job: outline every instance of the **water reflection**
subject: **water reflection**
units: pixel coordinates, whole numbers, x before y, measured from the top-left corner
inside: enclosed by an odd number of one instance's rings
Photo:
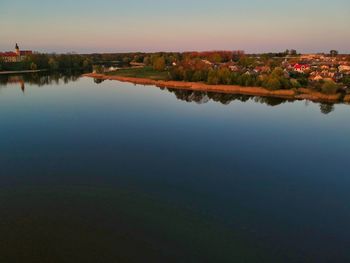
[[[320,111],[324,114],[328,114],[334,111],[335,110],[334,105],[335,104],[327,103],[321,103],[320,106]]]
[[[345,168],[350,150],[348,139],[350,123],[345,121],[350,113],[349,107],[337,107],[337,112],[321,119],[318,107],[326,114],[334,110],[334,105],[304,102],[311,105],[306,112],[303,102],[289,102],[283,99],[231,94],[197,92],[185,90],[148,88],[125,83],[107,81],[98,85],[86,77],[64,86],[69,81],[76,81],[80,76],[64,75],[60,81],[58,75],[47,76],[36,74],[1,78],[6,87],[0,87],[0,154],[0,231],[3,242],[0,248],[1,262],[30,262],[43,258],[53,262],[62,258],[62,251],[68,251],[72,262],[115,262],[116,258],[123,262],[303,262],[350,262],[347,243],[350,232],[349,224],[350,216],[350,180]],[[22,96],[20,88],[31,96]]]
[[[271,97],[263,97],[247,95],[237,94],[220,93],[210,92],[205,92],[185,90],[179,90],[175,89],[167,88],[168,91],[175,94],[176,98],[188,102],[194,102],[198,104],[202,104],[207,103],[210,101],[218,102],[224,105],[228,105],[232,102],[237,100],[243,102],[250,100],[254,100],[255,102],[265,104],[271,106],[276,106],[292,100],[283,99],[279,98]]]
[[[99,84],[103,82],[105,80],[102,79],[94,78],[94,83]]]
[[[9,84],[14,84],[18,83],[20,87],[23,92],[25,91],[25,84],[35,85],[40,86],[45,86],[54,84],[58,84],[62,83],[66,84],[73,81],[77,81],[80,78],[81,74],[79,73],[72,73],[68,74],[56,73],[52,74],[42,73],[35,73],[31,74],[11,75],[0,75],[0,87],[3,87],[8,85]]]
[[[213,101],[224,105],[228,105],[235,101],[245,102],[252,101],[270,106],[277,106],[287,102],[291,102],[294,100],[272,97],[265,97],[248,95],[223,93],[207,92],[174,89],[172,88],[161,88],[159,89],[173,93],[178,100],[185,101],[190,103],[203,104]],[[26,84],[41,86],[64,83],[65,84],[76,81],[81,77],[81,72],[73,73],[66,74],[58,73],[54,74],[40,73],[17,75],[0,75],[0,88],[10,84],[18,84],[22,92],[25,93]],[[320,112],[324,114],[328,114],[334,111],[335,108],[333,103],[319,103],[320,107]],[[95,84],[100,84],[105,80],[97,79],[93,79]],[[305,101],[306,105],[308,105],[309,101]]]
[[[212,101],[220,103],[224,105],[229,105],[230,103],[235,101],[246,102],[252,99],[254,102],[264,104],[270,106],[277,106],[283,104],[287,102],[293,102],[293,100],[273,97],[266,97],[256,96],[237,94],[217,93],[213,92],[205,92],[186,90],[181,90],[169,88],[162,88],[162,90],[166,90],[172,93],[174,93],[177,99],[191,103],[193,102],[197,104],[203,104]],[[334,104],[330,103],[320,103],[320,109],[321,113],[325,114],[329,114],[335,110]],[[306,106],[309,102],[307,101]]]

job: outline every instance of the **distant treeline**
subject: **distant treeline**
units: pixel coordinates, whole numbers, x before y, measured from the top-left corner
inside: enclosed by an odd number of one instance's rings
[[[4,71],[31,70],[43,70],[43,69],[55,72],[78,71],[84,70],[85,71],[91,71],[93,65],[98,64],[108,65],[119,64],[127,65],[132,62],[143,63],[147,65],[153,65],[158,58],[159,69],[166,65],[176,61],[181,60],[183,55],[180,53],[162,53],[123,53],[87,54],[76,54],[72,53],[66,54],[51,54],[35,53],[26,57],[23,61],[6,63],[0,59],[0,70]],[[159,61],[160,57],[162,61]]]
[[[0,60],[0,70],[7,70],[11,71],[24,70],[41,70],[58,71],[63,72],[68,71],[91,70],[92,66],[92,61],[88,55],[68,54],[45,54],[35,53],[29,56],[28,56],[20,62],[16,62],[6,63]]]
[[[197,58],[206,60],[217,63],[222,63],[230,61],[237,61],[244,55],[244,51],[212,51],[208,52],[168,52],[146,53],[138,52],[126,53],[76,54],[72,53],[64,54],[51,54],[35,53],[27,57],[22,62],[6,63],[0,59],[0,70],[28,70],[43,69],[51,71],[55,71],[66,72],[64,71],[92,70],[92,66],[96,64],[102,64],[106,65],[116,63],[128,64],[132,62],[143,63],[149,66],[153,66],[155,69],[162,70],[176,62],[184,61]],[[281,57],[286,55],[289,51],[285,51],[287,52],[263,54],[268,57]]]

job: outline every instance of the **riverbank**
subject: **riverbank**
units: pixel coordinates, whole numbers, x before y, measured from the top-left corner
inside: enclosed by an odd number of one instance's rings
[[[43,70],[28,70],[12,71],[0,71],[0,75],[7,75],[16,74],[31,73],[35,73],[48,71],[45,69]]]
[[[112,76],[101,74],[89,73],[82,76],[105,80],[114,80],[136,84],[154,86],[162,88],[170,88],[190,90],[196,91],[211,92],[238,94],[257,96],[274,97],[288,99],[297,99],[302,100],[304,99],[317,102],[349,102],[350,100],[348,95],[343,98],[341,94],[325,94],[304,88],[289,90],[269,90],[259,87],[245,87],[234,85],[209,85],[204,83],[196,82],[170,81],[149,79],[150,78],[141,78],[118,76]]]

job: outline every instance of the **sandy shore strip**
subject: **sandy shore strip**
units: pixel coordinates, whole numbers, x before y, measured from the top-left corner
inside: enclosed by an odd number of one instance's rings
[[[143,85],[157,86],[155,87],[168,88],[181,89],[197,91],[210,92],[237,94],[257,96],[274,97],[286,99],[307,100],[319,102],[342,102],[341,98],[341,94],[332,94],[330,95],[317,92],[304,88],[300,88],[296,90],[276,90],[272,91],[261,87],[245,87],[234,85],[209,85],[204,83],[196,82],[171,81],[155,80],[144,78],[140,78],[117,76],[110,76],[102,74],[89,73],[82,76],[104,80],[113,80]],[[346,96],[344,101],[348,102],[350,99]]]

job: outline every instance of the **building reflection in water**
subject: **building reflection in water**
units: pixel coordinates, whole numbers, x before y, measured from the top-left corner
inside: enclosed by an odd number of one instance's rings
[[[43,73],[23,74],[19,75],[0,75],[0,87],[5,87],[9,84],[19,84],[21,90],[24,94],[26,89],[26,84],[35,85],[40,87],[43,86],[62,83],[68,83],[73,81],[77,81],[81,76],[81,72],[77,72],[73,73],[55,73],[51,74]]]
[[[20,88],[23,93],[25,93],[25,81],[24,81],[22,76],[17,76],[18,75],[14,76],[8,76],[6,82],[6,84],[19,84]]]
[[[24,94],[25,92],[25,86],[24,81],[21,81],[20,85],[21,83],[21,89]]]

